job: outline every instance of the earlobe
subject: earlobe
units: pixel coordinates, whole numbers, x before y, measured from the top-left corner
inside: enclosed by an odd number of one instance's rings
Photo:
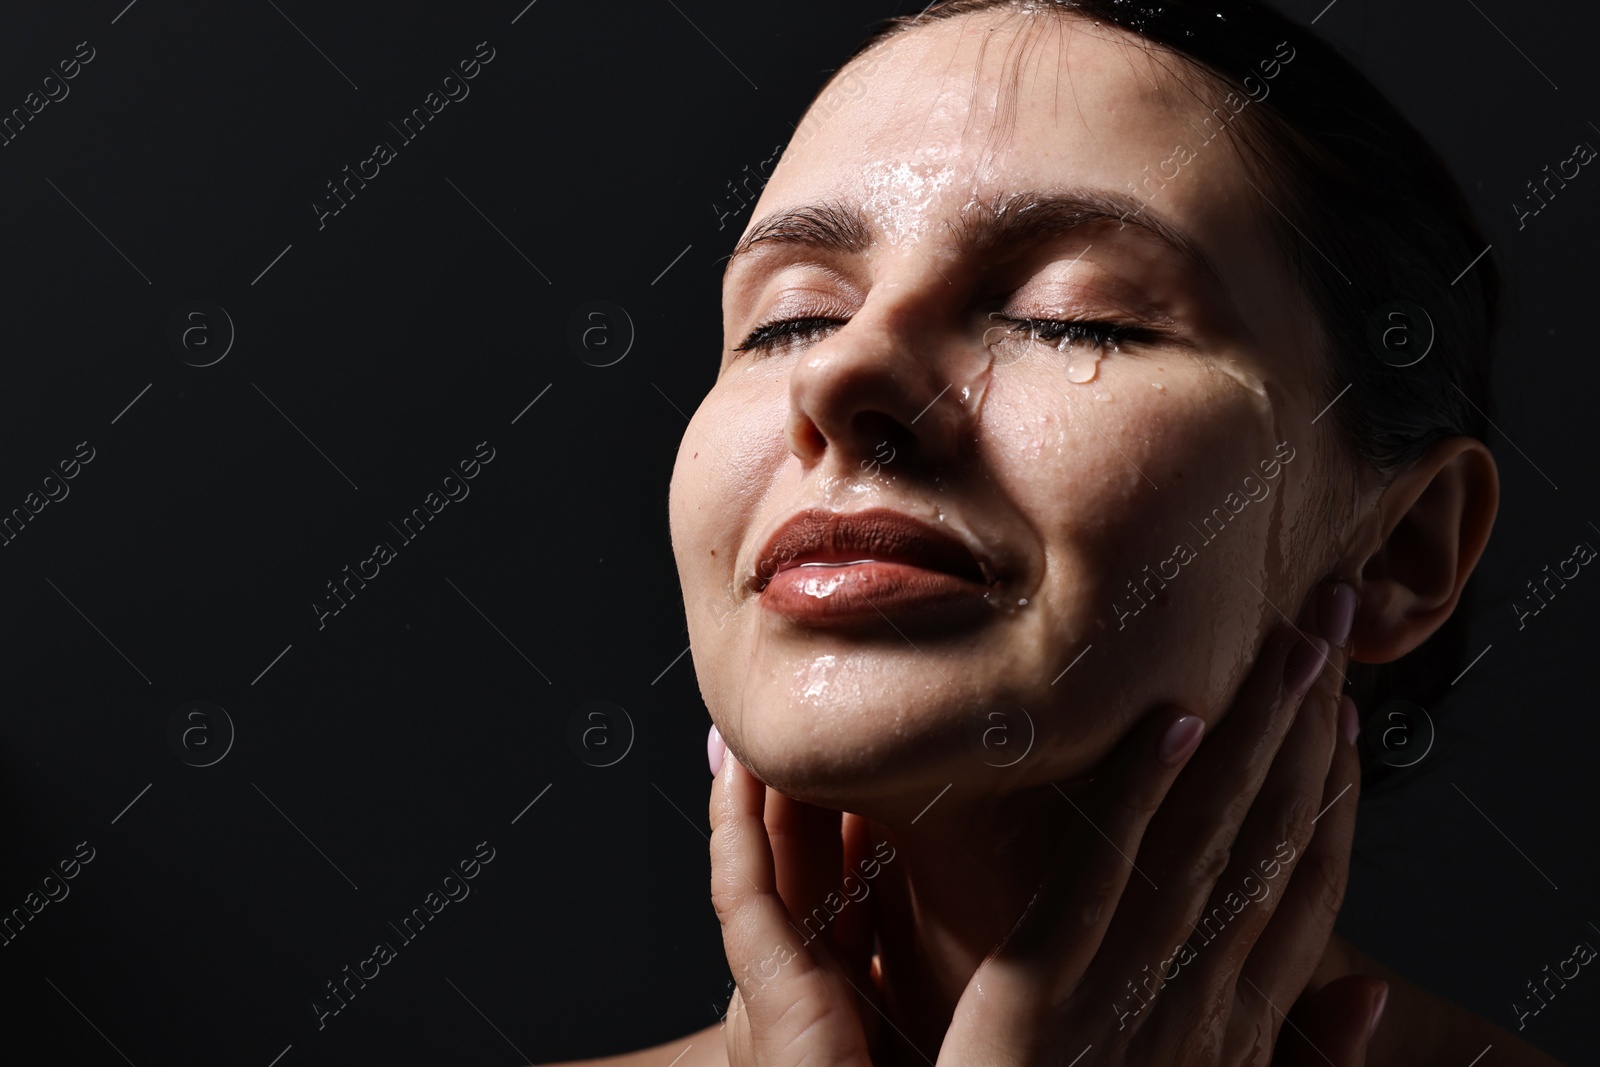
[[[1480,558],[1493,525],[1499,502],[1498,472],[1492,455],[1483,443],[1470,437],[1452,437],[1439,442],[1393,477],[1376,504],[1381,517],[1381,540],[1362,565],[1359,609],[1352,634],[1351,660],[1369,663],[1388,663],[1410,652],[1436,631],[1454,611],[1464,586]]]

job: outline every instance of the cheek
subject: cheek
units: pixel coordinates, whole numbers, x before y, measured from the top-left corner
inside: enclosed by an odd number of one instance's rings
[[[737,639],[741,617],[751,609],[751,602],[737,596],[743,564],[738,552],[756,523],[760,503],[770,494],[781,490],[786,472],[783,429],[787,408],[787,392],[738,378],[720,381],[695,411],[680,442],[669,489],[669,522],[672,544],[697,666],[737,662],[726,643]],[[717,679],[702,673],[702,687],[715,690]]]
[[[733,555],[762,497],[773,487],[774,470],[787,455],[783,434],[788,395],[770,385],[736,380],[719,382],[700,404],[687,424],[678,450],[669,491],[669,519],[680,570],[698,559],[716,549],[717,568],[732,573]]]
[[[1033,366],[1008,376],[1004,368],[996,372],[981,434],[993,454],[985,458],[1007,484],[1007,494],[1041,522],[1041,537],[1106,562],[1125,548],[1151,540],[1168,548],[1179,534],[1194,536],[1188,520],[1197,521],[1258,470],[1256,461],[1273,457],[1272,419],[1261,410],[1259,399],[1225,375],[1210,371],[1197,361],[1120,358],[1114,354],[1101,361],[1095,380],[1080,384],[1067,381],[1060,366]]]
[[[1094,382],[1066,383],[1058,368],[1039,368],[995,379],[985,435],[1009,494],[1033,521],[1046,548],[1046,573],[1039,597],[1050,640],[1062,649],[1094,645],[1093,670],[1074,671],[1066,697],[1136,713],[1158,698],[1214,707],[1230,690],[1273,609],[1263,595],[1278,599],[1295,581],[1284,540],[1298,493],[1284,491],[1299,472],[1291,461],[1261,493],[1260,462],[1274,458],[1274,408],[1236,377],[1210,369],[1197,359],[1119,358],[1114,354],[1102,361]]]

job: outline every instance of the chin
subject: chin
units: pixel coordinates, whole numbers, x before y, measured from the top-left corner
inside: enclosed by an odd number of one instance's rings
[[[966,657],[949,657],[925,645],[926,657],[906,644],[869,648],[816,640],[792,655],[778,656],[770,643],[762,656],[740,659],[752,665],[739,690],[719,694],[710,709],[729,750],[761,781],[784,794],[809,803],[887,820],[913,816],[948,784],[988,795],[1021,786],[1024,770],[1033,772],[1043,746],[1036,746],[1037,718],[1015,701],[994,695],[1009,690],[1009,683]]]
[[[840,679],[841,702],[799,698],[788,692],[745,694],[739,706],[715,717],[731,750],[754,775],[772,788],[804,802],[861,812],[933,778],[931,767],[944,762],[939,752],[952,744],[949,721],[960,717],[960,711],[928,704],[924,693],[919,702],[892,695],[881,688],[871,698],[849,699],[844,693],[857,687]]]

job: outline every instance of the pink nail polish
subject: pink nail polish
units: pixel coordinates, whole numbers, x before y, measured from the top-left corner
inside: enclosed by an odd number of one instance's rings
[[[1385,982],[1380,993],[1376,996],[1369,1027],[1368,1041],[1375,1033],[1385,1009],[1390,989],[1389,984]]]
[[[1353,699],[1346,693],[1341,698],[1339,709],[1339,722],[1341,733],[1349,744],[1354,745],[1359,737],[1360,725],[1358,711]]]
[[[726,753],[726,746],[716,726],[713,723],[708,734],[706,746],[710,773],[714,776],[719,773]]]
[[[1339,582],[1324,590],[1319,612],[1319,628],[1323,637],[1335,648],[1343,647],[1349,639],[1357,608],[1358,596],[1354,588],[1346,582]]]
[[[1204,721],[1197,716],[1185,715],[1174,722],[1162,739],[1158,752],[1158,761],[1169,767],[1178,765],[1189,754],[1197,743],[1204,730]]]
[[[1284,686],[1289,695],[1299,695],[1315,681],[1327,660],[1328,642],[1321,638],[1310,638],[1296,644],[1289,654],[1285,667]]]

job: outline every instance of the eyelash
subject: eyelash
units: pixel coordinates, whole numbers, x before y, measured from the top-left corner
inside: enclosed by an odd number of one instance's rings
[[[780,343],[791,345],[806,335],[814,335],[831,326],[843,325],[845,320],[816,316],[772,321],[756,327],[734,350],[738,352],[753,351],[765,351],[778,347]]]
[[[1123,343],[1149,342],[1157,336],[1153,331],[1139,327],[1118,325],[1096,320],[1065,320],[993,316],[1006,324],[1012,333],[1059,347],[1067,343],[1090,341],[1096,349],[1117,351]]]
[[[1090,340],[1096,348],[1116,350],[1124,343],[1141,343],[1153,341],[1157,336],[1154,331],[1138,327],[1117,325],[1097,320],[1062,320],[1035,318],[1017,318],[995,315],[1012,332],[1047,344],[1074,343]],[[766,351],[799,343],[803,339],[813,339],[829,327],[844,325],[846,320],[827,317],[805,317],[772,321],[756,327],[733,351]]]

